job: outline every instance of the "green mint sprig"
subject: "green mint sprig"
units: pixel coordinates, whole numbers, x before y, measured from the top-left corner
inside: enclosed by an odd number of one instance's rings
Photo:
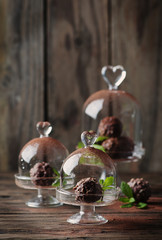
[[[60,173],[54,168],[53,167],[53,171],[55,175],[55,180],[52,184],[53,187],[58,187],[60,184]]]
[[[133,190],[131,188],[126,182],[122,181],[121,184],[120,188],[122,192],[126,197],[120,197],[119,200],[120,201],[126,204],[121,205],[121,208],[129,208],[135,206],[138,208],[142,209],[147,207],[147,203],[143,203],[143,202],[136,203],[136,201],[134,197],[133,196]]]
[[[98,136],[95,142],[95,144],[93,144],[93,147],[100,150],[104,152],[106,152],[105,149],[101,144],[101,142],[102,142],[107,139],[109,138],[106,136]],[[78,142],[77,146],[78,150],[79,148],[83,148],[84,146],[85,145],[81,142]]]
[[[77,145],[78,150],[79,149],[84,147],[84,145],[80,140]]]
[[[101,145],[97,144],[93,144],[93,147],[96,149],[98,149],[104,152],[106,152],[104,147]]]
[[[60,173],[54,168],[52,168],[53,171],[56,176],[60,177]]]
[[[100,178],[99,182],[101,186],[103,191],[110,189],[112,189],[112,185],[114,184],[114,177],[110,176],[111,177],[107,177],[105,180],[101,179]]]
[[[55,175],[55,180],[52,184],[53,187],[57,187],[60,186],[60,173],[54,168],[53,167],[53,171]],[[63,183],[64,186],[66,184],[66,180],[64,178]],[[65,177],[68,175],[64,174]]]
[[[96,143],[98,143],[103,142],[103,141],[108,139],[108,137],[106,136],[98,136],[95,142]]]

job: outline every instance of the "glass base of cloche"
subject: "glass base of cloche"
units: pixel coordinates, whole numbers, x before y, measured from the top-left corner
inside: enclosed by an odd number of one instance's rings
[[[32,190],[33,189],[37,190],[37,196],[27,201],[25,204],[30,207],[36,207],[34,208],[45,207],[57,207],[63,205],[58,200],[49,193],[50,191],[48,190],[53,190],[56,188],[52,186],[40,187],[36,187],[38,186],[34,185],[30,177],[20,176],[19,174],[15,174],[15,182],[17,186],[24,189],[28,189]]]
[[[62,205],[63,204],[59,202],[56,198],[52,196],[48,193],[42,193],[44,192],[40,189],[38,189],[38,195],[30,200],[26,202],[26,205],[30,207],[37,207],[35,208],[44,207],[57,207]]]
[[[122,155],[126,155],[128,154],[128,156],[127,157],[115,158],[111,157],[114,163],[118,163],[122,162],[123,164],[123,162],[127,163],[138,162],[140,160],[141,160],[145,153],[145,149],[143,147],[135,145],[137,146],[134,147],[134,151],[130,153],[130,156],[127,152],[122,152]]]
[[[67,219],[67,223],[68,222],[72,224],[89,225],[99,225],[104,224],[108,222],[108,220],[103,217],[95,212],[95,206],[80,206],[80,212],[73,215]]]
[[[103,206],[112,205],[118,198],[118,197],[120,190],[119,188],[114,189],[107,194],[104,194],[103,199],[99,201],[91,203],[79,202],[74,199],[76,199],[76,195],[72,192],[61,189],[57,188],[59,189],[56,189],[56,197],[60,203],[61,202],[70,205],[80,206],[80,210],[79,213],[77,213],[68,218],[67,221],[68,222],[72,224],[91,225],[99,225],[104,224],[108,222],[108,220],[103,217],[95,212],[95,208],[96,206],[100,207]]]

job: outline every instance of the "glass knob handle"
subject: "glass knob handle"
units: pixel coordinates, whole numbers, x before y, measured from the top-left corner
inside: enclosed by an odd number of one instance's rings
[[[81,135],[81,139],[82,141],[85,146],[85,147],[90,146],[92,146],[95,142],[97,138],[97,136],[96,132],[91,130],[92,131],[84,131]]]
[[[109,66],[104,66],[101,71],[101,74],[105,81],[108,85],[109,90],[116,89],[117,89],[119,85],[123,82],[126,76],[126,72],[123,67],[124,66],[119,65],[115,66],[113,66],[107,65]]]
[[[48,137],[52,130],[52,127],[50,123],[48,122],[38,122],[36,126],[38,131],[40,135],[40,137]]]

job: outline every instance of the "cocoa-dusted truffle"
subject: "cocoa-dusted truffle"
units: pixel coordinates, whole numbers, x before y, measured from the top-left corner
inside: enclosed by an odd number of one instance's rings
[[[110,116],[112,117],[106,117],[101,120],[99,124],[98,131],[100,136],[115,137],[119,137],[121,135],[122,131],[122,124],[120,120],[116,117],[114,116]]]
[[[50,178],[53,177],[54,173],[52,167],[48,164],[50,163],[42,162],[40,163],[36,163],[32,169],[31,167],[30,173],[30,177],[31,177],[34,184],[38,186],[49,186],[53,183],[53,179]]]
[[[143,203],[147,202],[147,201],[151,195],[151,188],[148,181],[146,181],[142,178],[135,178],[137,179],[132,178],[128,183],[129,186],[131,187],[133,191],[133,195],[137,203],[138,202],[145,202]]]
[[[114,159],[120,158],[124,158],[132,155],[132,151],[134,150],[134,145],[133,141],[129,138],[124,136],[122,136],[118,138],[110,138],[106,140],[102,143],[102,145],[105,149],[109,156]]]
[[[97,178],[88,177],[90,178],[85,178],[80,180],[74,188],[76,196],[76,201],[90,203],[95,202],[101,199],[102,197],[103,192],[101,186],[97,180],[95,179]]]

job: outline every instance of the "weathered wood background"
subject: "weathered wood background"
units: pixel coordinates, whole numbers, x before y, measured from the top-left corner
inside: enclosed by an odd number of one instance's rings
[[[162,82],[161,78],[162,36],[162,0],[37,0],[0,0],[0,123],[1,127],[0,138],[0,171],[16,171],[18,154],[23,145],[33,137],[38,136],[35,126],[38,120],[48,120],[54,125],[53,136],[63,142],[70,151],[74,150],[76,142],[80,139],[81,110],[83,103],[90,94],[107,87],[100,74],[101,67],[108,64],[116,65],[121,64],[127,71],[127,78],[120,88],[133,94],[140,101],[143,114],[144,136],[144,144],[146,148],[146,155],[142,162],[140,167],[142,171],[162,171],[161,145],[162,141]]]

